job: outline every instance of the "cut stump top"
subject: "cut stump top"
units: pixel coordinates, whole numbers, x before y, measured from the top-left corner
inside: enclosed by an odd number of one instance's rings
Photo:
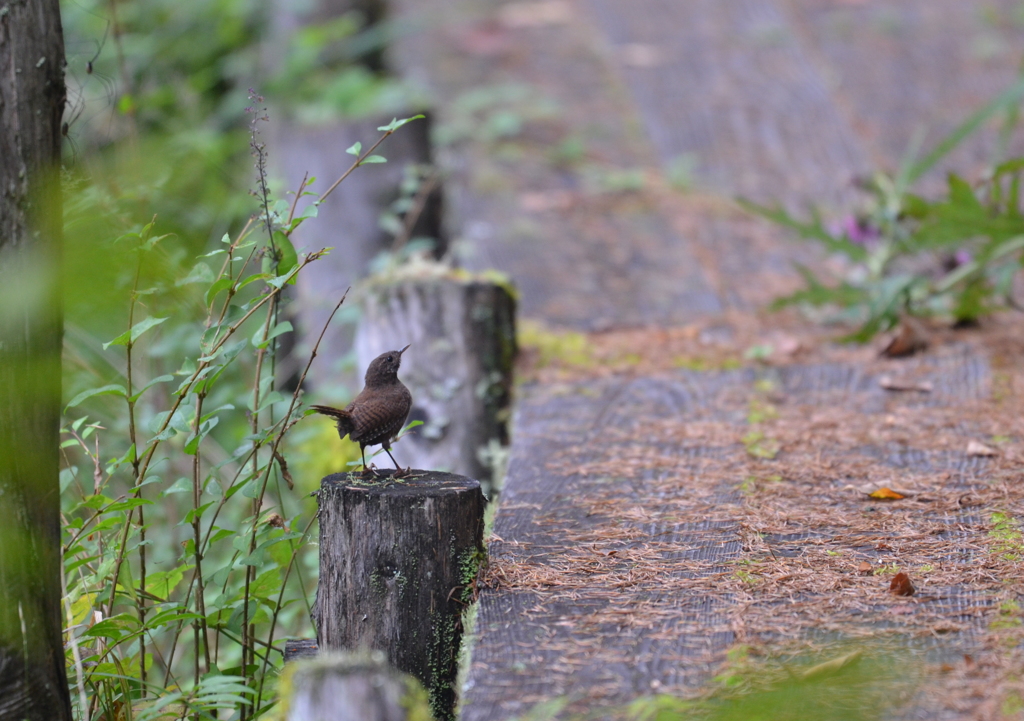
[[[343,488],[349,491],[363,492],[369,495],[410,496],[432,496],[450,493],[462,493],[480,488],[480,483],[476,480],[459,475],[444,472],[416,469],[399,479],[394,479],[395,469],[379,471],[377,476],[366,475],[348,472],[331,474],[323,478],[321,486],[322,490]]]

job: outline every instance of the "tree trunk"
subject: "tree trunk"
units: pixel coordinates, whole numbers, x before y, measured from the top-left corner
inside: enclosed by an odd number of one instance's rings
[[[461,615],[473,596],[478,568],[484,556],[483,537],[484,499],[477,481],[450,474],[417,471],[402,481],[365,479],[358,475],[334,474],[323,479],[320,492],[320,577],[314,614],[319,648],[324,651],[365,648],[382,651],[392,665],[420,679],[429,691],[431,708],[437,721],[454,719],[455,679],[462,632]]]
[[[71,716],[62,641],[59,470],[61,316],[59,294],[59,247],[62,229],[59,163],[61,143],[61,120],[65,102],[63,37],[57,0],[6,2],[0,10],[0,520],[0,721],[70,720]]]
[[[282,701],[285,721],[425,721],[429,714],[426,694],[417,679],[389,667],[382,653],[330,655],[311,660],[301,661],[287,671],[282,687]]]
[[[504,474],[515,351],[515,298],[505,285],[482,279],[461,277],[452,272],[439,277],[377,278],[359,291],[362,314],[356,337],[357,366],[364,369],[378,353],[411,344],[403,359],[400,377],[413,394],[413,407],[408,420],[424,422],[392,449],[400,464],[453,472],[480,479],[487,496],[498,490]]]

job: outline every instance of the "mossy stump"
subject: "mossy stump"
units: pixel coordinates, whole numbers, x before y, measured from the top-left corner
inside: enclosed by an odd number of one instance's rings
[[[438,721],[454,720],[458,652],[462,635],[461,614],[471,600],[478,568],[484,556],[483,535],[484,498],[478,481],[452,474],[414,470],[404,478],[394,481],[390,472],[380,479],[342,472],[323,478],[319,495],[320,519],[320,574],[314,616],[320,650],[369,649],[382,651],[393,666],[420,679],[428,690],[431,708]]]
[[[374,653],[336,654],[298,661],[288,667],[282,680],[280,690],[282,709],[281,718],[285,721],[431,721],[427,695],[418,680],[389,666],[381,652]]]

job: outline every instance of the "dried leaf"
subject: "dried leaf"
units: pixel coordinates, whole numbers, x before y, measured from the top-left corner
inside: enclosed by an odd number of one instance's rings
[[[912,584],[908,575],[904,572],[900,572],[894,576],[890,584],[890,592],[899,596],[912,596],[917,591]]]
[[[968,444],[966,452],[969,457],[993,457],[999,455],[997,450],[977,441],[971,440]]]
[[[962,508],[966,508],[975,507],[983,505],[982,501],[974,497],[970,493],[962,495],[958,498],[957,505]]]
[[[907,497],[902,494],[892,490],[887,487],[882,487],[868,494],[870,498],[878,500],[901,500]]]
[[[803,344],[800,339],[790,336],[782,336],[775,344],[775,350],[778,355],[790,357],[794,356],[805,349]]]
[[[523,1],[507,3],[501,6],[498,15],[499,22],[509,28],[528,28],[567,23],[572,19],[572,6],[563,0],[538,0],[536,1]]]
[[[805,680],[831,675],[858,661],[862,655],[862,652],[858,650],[816,665],[809,668],[802,673],[802,678]]]
[[[631,43],[620,46],[619,51],[622,62],[629,67],[646,68],[656,67],[664,61],[665,54],[659,46],[655,45],[640,43]]]
[[[903,319],[896,334],[882,351],[880,355],[891,358],[907,357],[928,347],[928,340],[923,326],[915,320],[908,317]]]
[[[573,193],[566,191],[548,191],[546,192],[533,192],[523,193],[519,199],[521,209],[526,212],[537,213],[552,211],[562,211],[570,209],[576,200]]]
[[[872,565],[868,561],[863,561],[858,565],[857,571],[861,574],[865,575],[869,575],[873,572]]]
[[[292,477],[289,471],[287,462],[283,455],[279,451],[274,451],[275,458],[278,462],[282,476],[286,482],[290,490],[294,490],[295,485]]]
[[[927,381],[911,381],[896,379],[889,376],[883,376],[879,378],[879,384],[883,389],[893,391],[913,391],[925,393],[930,393],[933,389],[933,385]]]

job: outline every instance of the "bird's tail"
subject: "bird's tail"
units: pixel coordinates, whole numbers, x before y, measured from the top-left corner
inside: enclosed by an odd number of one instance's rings
[[[354,421],[349,411],[321,405],[314,405],[310,407],[318,413],[334,418],[337,422],[339,434],[342,438],[354,429]]]

